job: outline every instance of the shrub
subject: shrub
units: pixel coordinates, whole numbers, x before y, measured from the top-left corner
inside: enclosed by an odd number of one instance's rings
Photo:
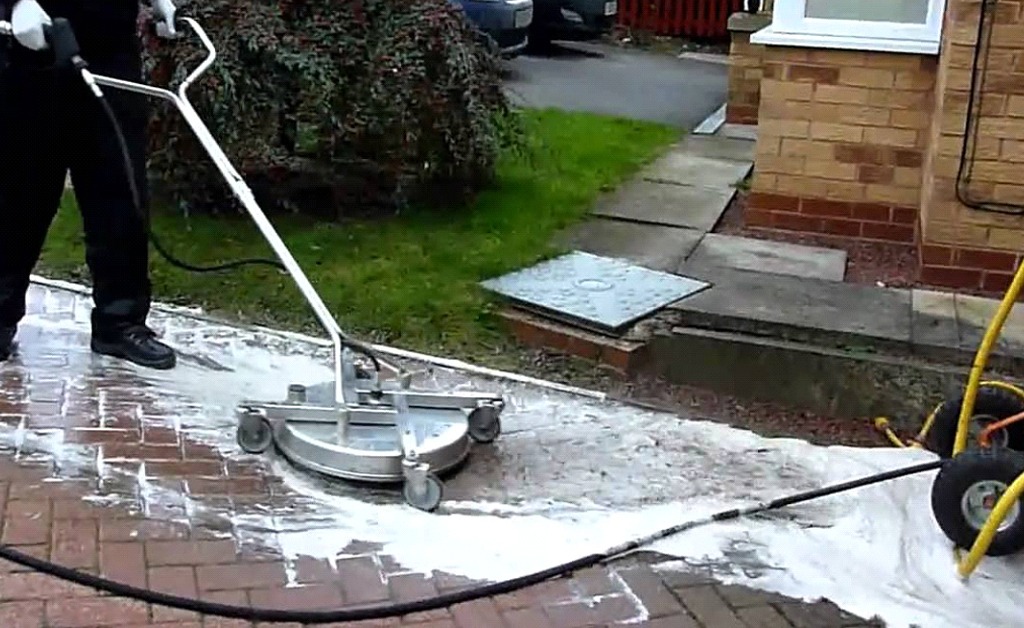
[[[218,60],[189,92],[190,100],[240,173],[249,181],[262,203],[295,210],[305,209],[333,219],[352,212],[339,208],[392,209],[441,194],[448,199],[471,194],[491,179],[500,152],[519,143],[519,126],[501,85],[500,61],[494,51],[479,44],[480,33],[446,0],[203,0],[183,6],[180,14],[196,18],[218,47]],[[230,202],[230,191],[179,114],[169,106],[157,105],[151,119],[150,167],[156,192],[186,209],[218,212]],[[194,35],[170,43],[155,38],[147,28],[143,30],[147,72],[154,85],[178,84],[206,53]]]

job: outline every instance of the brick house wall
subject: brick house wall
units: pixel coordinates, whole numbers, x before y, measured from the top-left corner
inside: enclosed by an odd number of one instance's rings
[[[764,49],[755,168],[745,221],[747,225],[877,240],[915,243],[924,164],[931,131],[930,126],[937,66],[932,56],[769,46]]]
[[[937,78],[935,111],[930,129],[931,150],[925,165],[923,197],[921,207],[922,245],[920,249],[920,280],[931,284],[988,291],[1005,291],[1024,250],[1024,218],[983,211],[962,204],[957,198],[957,179],[961,158],[981,4],[968,0],[948,0]],[[994,22],[989,47],[981,51],[979,85],[974,104],[977,133],[969,132],[968,150],[975,155],[964,164],[971,174],[970,183],[961,188],[970,201],[982,203],[1024,203],[1024,11],[1020,3],[999,0],[988,23]]]
[[[730,42],[728,84],[728,96],[726,108],[726,122],[738,124],[758,124],[761,83],[763,76],[763,61],[765,46],[750,43],[750,35],[771,23],[770,16],[763,14],[750,14],[741,12],[732,15],[729,20]]]
[[[758,95],[758,138],[756,159],[745,223],[754,226],[916,244],[919,256],[919,281],[929,285],[994,292],[1004,291],[1024,256],[1024,216],[984,210],[995,204],[1012,204],[1004,210],[1024,212],[1024,1],[997,0],[983,32],[977,93],[973,95],[975,125],[964,139],[981,8],[978,0],[947,0],[939,55],[924,55],[768,45],[759,50],[736,48],[754,57],[760,54],[763,77]],[[958,180],[962,170],[969,175],[969,181]],[[968,158],[960,163],[966,140]]]

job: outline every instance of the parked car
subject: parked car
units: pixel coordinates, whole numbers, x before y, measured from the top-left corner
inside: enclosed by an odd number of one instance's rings
[[[508,58],[517,56],[528,44],[528,31],[534,16],[534,0],[450,0],[457,6],[461,8],[469,20],[478,28],[485,43],[496,46],[503,56]]]
[[[530,47],[540,49],[549,46],[552,40],[575,41],[586,41],[598,39],[610,32],[616,23],[618,12],[618,0],[534,0],[535,6],[534,18],[529,31]]]

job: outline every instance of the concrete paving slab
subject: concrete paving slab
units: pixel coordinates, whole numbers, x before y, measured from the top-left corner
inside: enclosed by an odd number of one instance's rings
[[[694,250],[690,258],[694,263],[720,266],[766,273],[802,277],[811,277],[831,281],[843,281],[846,269],[847,253],[842,250],[771,241],[724,234],[708,233]]]
[[[678,151],[709,158],[721,159],[752,163],[754,159],[756,143],[748,140],[731,138],[720,135],[704,136],[689,135],[678,144]]]
[[[646,169],[642,175],[644,179],[651,181],[668,182],[684,185],[697,185],[714,188],[735,186],[747,176],[753,166],[752,162],[742,162],[699,155],[683,149],[673,149]]]
[[[756,142],[757,138],[757,124],[745,124],[725,123],[718,132],[719,135],[725,137]]]
[[[912,318],[912,341],[915,347],[930,348],[959,348],[959,336],[954,293],[928,290],[914,289],[911,292]]]
[[[687,262],[680,268],[680,274],[712,283],[710,289],[674,303],[669,308],[680,316],[680,324],[794,340],[853,346],[860,340],[876,344],[880,342],[908,347],[911,340],[911,291],[782,275],[774,275]]]
[[[635,180],[626,184],[616,192],[601,199],[592,211],[594,215],[636,222],[688,228],[706,232],[713,228],[736,193],[736,189],[724,187],[719,189]]]
[[[647,268],[673,273],[700,242],[703,232],[698,230],[637,223],[599,218],[595,218],[576,225],[557,236],[555,244],[598,255],[623,259]]]
[[[999,305],[999,300],[970,295],[956,294],[955,301],[960,348],[966,350],[973,350],[980,344],[985,332]],[[1005,323],[995,349],[999,353],[1017,357],[1024,356],[1024,310],[1018,305],[1012,309]]]

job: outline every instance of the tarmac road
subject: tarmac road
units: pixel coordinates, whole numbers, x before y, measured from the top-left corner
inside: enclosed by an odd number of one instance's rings
[[[565,43],[556,45],[554,50],[543,55],[525,54],[507,63],[511,72],[505,83],[514,101],[522,106],[555,108],[615,115],[636,119],[670,124],[688,130],[696,126],[725,102],[727,91],[727,65],[687,59],[678,59],[672,55],[620,48],[604,44]]]

